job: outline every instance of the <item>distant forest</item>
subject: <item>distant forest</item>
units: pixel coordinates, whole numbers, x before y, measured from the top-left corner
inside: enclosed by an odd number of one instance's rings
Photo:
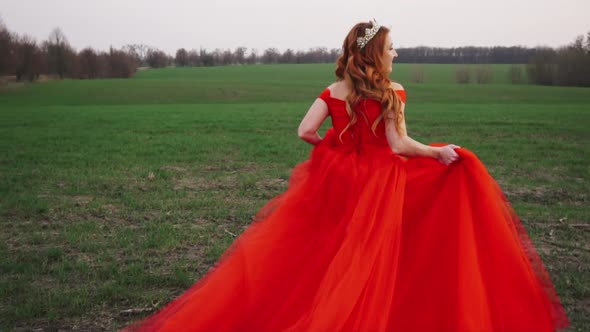
[[[323,47],[311,48],[306,51],[289,49],[282,52],[275,48],[267,48],[261,52],[243,47],[233,49],[217,49],[210,51],[202,48],[198,50],[179,48],[173,56],[155,47],[142,44],[128,44],[119,49],[110,48],[107,52],[88,48],[77,51],[69,43],[64,33],[58,28],[51,31],[47,40],[39,42],[27,35],[20,35],[10,31],[0,20],[0,76],[14,76],[17,81],[25,80],[35,81],[42,75],[58,78],[92,79],[103,78],[125,78],[133,76],[139,67],[163,68],[168,67],[275,64],[334,63],[341,53],[341,49],[328,49]],[[528,81],[535,84],[553,85],[590,86],[590,31],[584,41],[584,35],[578,36],[571,44],[558,48],[542,47],[530,48],[519,46],[476,47],[472,46],[446,48],[422,46],[396,49],[398,56],[395,63],[474,64],[526,64]]]

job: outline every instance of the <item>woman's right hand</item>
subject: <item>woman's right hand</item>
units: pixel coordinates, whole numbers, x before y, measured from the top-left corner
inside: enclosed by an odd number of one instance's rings
[[[456,148],[460,148],[460,146],[452,144],[448,144],[450,145],[443,146],[438,148],[438,153],[436,159],[440,162],[446,165],[448,165],[455,161],[459,159],[460,157],[454,149]]]

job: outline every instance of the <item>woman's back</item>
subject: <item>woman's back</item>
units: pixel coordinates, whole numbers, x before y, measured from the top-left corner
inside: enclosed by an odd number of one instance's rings
[[[381,105],[378,100],[363,98],[353,110],[356,114],[357,118],[356,122],[345,130],[350,121],[350,117],[346,109],[346,102],[345,98],[348,93],[348,89],[343,82],[336,82],[324,90],[319,97],[326,102],[337,142],[344,145],[368,144],[388,146],[385,131],[385,123],[383,119],[379,121],[373,134],[372,126],[381,114]],[[405,91],[402,86],[396,83],[394,91],[405,105],[406,97]],[[341,141],[338,138],[342,132]]]

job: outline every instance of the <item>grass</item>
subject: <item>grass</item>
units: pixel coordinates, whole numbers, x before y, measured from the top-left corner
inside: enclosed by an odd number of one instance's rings
[[[297,125],[316,96],[332,81],[333,65],[282,65],[146,70],[129,80],[61,81],[4,87],[0,89],[0,280],[0,330],[36,329],[51,330],[113,330],[168,302],[198,279],[250,222],[253,215],[268,199],[285,190],[291,167],[309,157],[310,146],[295,137]],[[452,66],[427,65],[427,84],[410,84],[408,79],[411,65],[396,65],[394,76],[408,91],[407,119],[409,135],[423,142],[453,142],[476,152],[505,190],[547,266],[573,325],[568,331],[590,330],[590,214],[587,207],[590,182],[589,153],[590,89],[582,88],[548,87],[506,84],[501,81],[491,85],[452,84]],[[128,308],[148,308],[139,314],[124,314]],[[498,78],[508,66],[493,66]]]

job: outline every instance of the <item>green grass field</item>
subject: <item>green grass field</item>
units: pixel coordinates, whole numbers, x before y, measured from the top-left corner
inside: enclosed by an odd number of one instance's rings
[[[270,198],[285,190],[292,166],[308,158],[311,147],[296,137],[298,123],[321,90],[333,81],[333,65],[262,65],[250,66],[146,70],[129,80],[53,81],[37,84],[19,84],[0,86],[0,330],[113,330],[162,306],[194,283],[217,259],[238,234],[247,227],[256,211]],[[494,84],[453,84],[451,65],[426,65],[426,84],[410,84],[411,65],[394,65],[393,79],[403,84],[408,94],[406,117],[409,135],[423,142],[451,142],[475,151],[506,192],[547,266],[573,325],[568,331],[590,331],[590,212],[588,208],[590,181],[590,89],[508,84],[505,73],[509,66],[494,65]]]

